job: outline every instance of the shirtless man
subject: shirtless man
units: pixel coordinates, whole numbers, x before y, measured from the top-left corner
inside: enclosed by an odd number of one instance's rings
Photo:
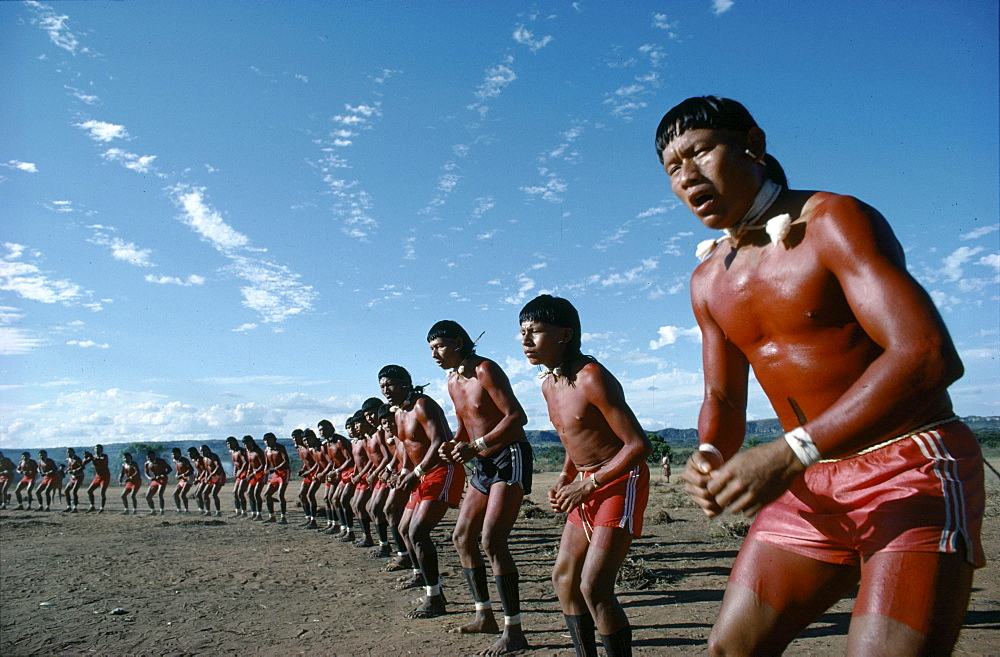
[[[699,250],[704,259],[691,278],[691,301],[703,338],[705,396],[699,419],[699,447],[684,469],[685,488],[710,517],[725,511],[757,517],[735,563],[708,647],[714,654],[779,653],[832,604],[860,584],[848,636],[848,654],[950,654],[966,613],[974,568],[985,564],[979,538],[984,503],[983,464],[976,437],[954,416],[946,388],[963,374],[963,367],[934,303],[906,269],[903,250],[882,215],[852,197],[823,192],[790,190],[778,163],[766,153],[766,136],[743,106],[729,99],[706,97],[685,100],[662,119],[655,142],[673,191],[706,227],[726,232]],[[738,452],[745,435],[745,411],[750,367],[787,432],[783,439]]]
[[[353,476],[355,468],[353,453],[353,441],[356,436],[355,418],[351,415],[345,423],[345,430],[348,435],[347,441],[341,440],[344,457],[343,461],[333,472],[340,477],[334,496],[335,507],[339,509],[341,514],[341,531],[336,535],[340,540],[352,542],[355,540],[353,531],[354,517],[354,512],[350,504],[354,494]]]
[[[17,510],[25,510],[22,498],[22,491],[26,491],[27,501],[27,509],[30,510],[33,500],[33,490],[38,471],[38,465],[36,461],[30,458],[30,452],[23,452],[22,457],[17,466],[16,472],[21,474],[21,479],[15,489],[14,493],[18,503]]]
[[[362,536],[353,543],[355,547],[370,547],[374,545],[371,530],[371,517],[368,513],[367,504],[372,492],[366,477],[372,466],[367,443],[368,436],[374,429],[365,417],[364,407],[353,415],[355,436],[352,442],[352,454],[354,461],[354,472],[351,478],[355,493],[349,502],[358,520],[362,531]],[[372,402],[372,397],[363,403],[369,406]]]
[[[16,467],[14,463],[0,452],[0,509],[6,509],[8,505],[10,497],[9,489],[13,480]]]
[[[215,517],[222,517],[221,507],[220,492],[226,481],[226,475],[221,458],[210,449],[208,445],[202,444],[201,449],[201,456],[205,471],[205,485],[203,495],[205,507],[204,515],[211,515],[211,501],[215,502]]]
[[[661,460],[662,474],[668,484],[670,479],[671,473],[671,458],[670,454],[664,454]]]
[[[172,450],[172,458],[176,479],[176,485],[173,494],[173,498],[177,513],[189,513],[188,493],[192,485],[192,480],[196,475],[194,467],[188,459],[184,457],[180,448],[174,447]]]
[[[290,461],[285,447],[278,443],[276,436],[271,432],[264,434],[266,467],[266,473],[268,477],[268,486],[266,492],[266,501],[269,514],[268,519],[261,519],[265,522],[287,525],[285,492],[290,478]],[[280,517],[276,518],[274,511],[275,503],[275,494],[277,494],[280,506]]]
[[[202,515],[206,515],[209,511],[209,502],[206,494],[207,486],[207,477],[208,471],[204,463],[202,456],[196,447],[188,447],[188,457],[195,470],[192,487],[194,488],[198,510]]]
[[[296,449],[302,466],[297,474],[301,479],[298,496],[305,518],[302,526],[306,528],[314,528],[318,526],[315,520],[315,493],[318,483],[313,475],[318,471],[319,465],[307,441],[307,435],[303,430],[297,428],[292,431],[291,438]]]
[[[49,458],[45,449],[38,452],[38,468],[41,478],[39,486],[36,492],[36,496],[40,510],[50,511],[53,492],[59,489],[59,480],[58,467],[53,459]],[[43,495],[44,497],[44,510],[43,507]]]
[[[230,451],[233,469],[234,482],[233,495],[233,501],[235,510],[234,517],[245,517],[247,505],[246,493],[247,485],[247,471],[248,467],[246,450],[242,447],[234,436],[230,436],[225,441]]]
[[[142,479],[140,469],[137,463],[134,462],[131,453],[125,452],[122,456],[122,466],[118,480],[120,484],[124,484],[124,489],[122,493],[121,498],[124,508],[123,514],[127,516],[130,512],[129,507],[129,499],[131,496],[132,508],[132,513],[137,516],[138,512],[136,497],[138,492],[141,487]]]
[[[418,607],[406,615],[410,618],[433,618],[446,614],[445,599],[440,587],[437,552],[430,534],[450,508],[458,508],[465,485],[465,472],[463,467],[443,462],[439,455],[440,446],[454,439],[443,411],[433,399],[422,393],[422,387],[414,387],[409,373],[399,365],[389,365],[381,369],[378,376],[381,392],[389,403],[396,407],[395,416],[398,438],[405,448],[409,462],[414,464],[413,470],[404,476],[398,485],[411,494],[399,526],[400,532],[407,535],[412,555],[416,558],[426,596]]]
[[[392,455],[390,462],[383,474],[389,491],[383,507],[396,551],[395,556],[381,569],[385,572],[412,569],[409,547],[406,539],[398,529],[410,494],[399,487],[399,480],[413,469],[407,458],[405,447],[398,439],[394,412],[389,404],[383,404],[379,410],[378,418],[382,429],[386,436],[386,444]]]
[[[327,511],[327,524],[323,529],[325,534],[338,534],[341,530],[341,516],[336,504],[336,493],[340,478],[337,470],[346,460],[341,442],[346,440],[335,432],[333,425],[329,420],[323,419],[317,425],[317,429],[322,440],[321,448],[324,453],[324,460],[325,466],[321,474],[324,480],[324,501]]]
[[[463,327],[454,321],[444,320],[433,325],[427,336],[432,357],[440,368],[450,371],[448,387],[458,422],[454,440],[441,446],[441,457],[460,465],[477,458],[476,469],[466,490],[454,532],[453,539],[477,611],[472,621],[451,631],[460,633],[494,633],[499,631],[491,606],[485,563],[479,546],[480,542],[489,560],[504,612],[504,631],[502,636],[481,654],[500,655],[528,648],[520,620],[519,575],[508,545],[508,538],[519,513],[523,496],[531,490],[533,454],[524,432],[527,416],[514,394],[507,376],[495,362],[476,354],[474,343]]]
[[[91,512],[103,513],[106,503],[106,492],[111,480],[111,473],[108,455],[104,453],[103,445],[96,444],[94,453],[85,452],[84,465],[90,462],[93,466],[95,475],[87,491],[90,505],[86,513],[93,513]],[[101,503],[99,509],[95,509],[95,504],[94,493],[100,488],[101,496]]]
[[[159,497],[159,515],[164,515],[164,494],[168,480],[168,476],[173,470],[171,466],[154,451],[149,451],[144,466],[145,473],[149,481],[149,487],[146,496],[146,500],[150,510],[150,515],[155,515],[154,498]]]
[[[384,558],[392,555],[388,534],[389,526],[384,507],[390,491],[383,476],[392,459],[386,440],[386,434],[378,417],[380,408],[385,405],[377,398],[372,398],[377,404],[363,405],[363,412],[368,423],[373,429],[366,440],[366,448],[370,461],[370,468],[365,476],[370,493],[366,508],[369,517],[373,519],[379,543],[368,555],[374,558]]]
[[[247,497],[250,513],[248,517],[252,520],[262,520],[263,500],[263,490],[265,479],[265,472],[267,464],[265,453],[249,434],[243,437],[243,445],[246,451],[247,463]]]
[[[581,327],[578,313],[569,301],[541,294],[523,307],[519,315],[522,348],[529,362],[545,367],[542,390],[551,420],[567,453],[563,470],[548,496],[553,511],[569,514],[562,536],[552,578],[577,654],[596,656],[595,624],[608,656],[631,655],[631,630],[629,621],[614,593],[615,580],[633,539],[640,536],[649,489],[649,473],[645,461],[653,447],[627,403],[620,382],[595,359],[581,353]]]
[[[73,448],[68,448],[66,452],[67,457],[66,464],[66,470],[68,478],[64,492],[65,493],[66,505],[64,512],[71,513],[78,513],[79,496],[78,492],[83,483],[84,471],[84,467],[83,460],[78,456]]]

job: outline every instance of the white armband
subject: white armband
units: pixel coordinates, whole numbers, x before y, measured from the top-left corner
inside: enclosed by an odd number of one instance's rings
[[[486,441],[484,437],[480,437],[473,442],[472,446],[476,449],[477,453],[481,453],[487,449]]]
[[[420,478],[425,474],[420,464],[418,464],[413,468],[412,472],[416,477]]]
[[[722,453],[717,447],[710,443],[703,443],[699,445],[698,450],[703,452],[707,452],[715,455],[719,458],[720,462],[724,463],[725,459]]]
[[[800,461],[804,466],[808,467],[820,460],[821,457],[813,441],[806,430],[800,426],[784,434],[784,439]]]

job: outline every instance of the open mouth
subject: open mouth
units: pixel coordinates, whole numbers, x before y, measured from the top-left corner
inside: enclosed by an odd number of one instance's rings
[[[710,194],[701,194],[693,198],[693,203],[694,207],[699,207],[708,202],[712,200],[713,196]]]

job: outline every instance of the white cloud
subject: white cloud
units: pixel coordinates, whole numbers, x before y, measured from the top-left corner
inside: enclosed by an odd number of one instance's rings
[[[65,306],[73,306],[82,305],[96,311],[102,309],[101,303],[90,301],[93,296],[91,292],[67,280],[52,279],[36,265],[20,261],[25,249],[21,244],[5,243],[8,253],[0,259],[0,290],[11,291],[22,298],[49,304],[58,303]]]
[[[69,16],[57,14],[52,7],[33,0],[25,3],[36,16],[31,22],[48,33],[49,37],[53,44],[75,55],[80,43],[75,35],[69,30],[66,24]],[[88,48],[80,48],[80,52],[88,52]]]
[[[513,83],[518,77],[509,65],[513,63],[513,57],[508,55],[503,62],[487,69],[483,81],[477,88],[474,95],[479,101],[466,107],[468,109],[478,111],[481,116],[485,116],[489,108],[483,102],[489,99],[498,97],[506,87]]]
[[[89,120],[85,122],[74,124],[76,126],[88,131],[91,138],[96,141],[101,142],[108,142],[114,139],[121,139],[129,136],[124,126],[93,120]]]
[[[551,203],[561,203],[564,199],[563,195],[568,188],[567,184],[553,172],[545,168],[539,168],[539,174],[547,178],[543,184],[528,186],[523,186],[518,188],[530,196],[539,196],[543,199]]]
[[[244,332],[252,330],[258,327],[256,323],[245,323],[231,330],[234,332]]]
[[[1000,224],[994,224],[981,227],[966,233],[960,235],[958,239],[966,240],[977,239],[986,235],[1000,230]]]
[[[300,281],[300,275],[292,272],[285,266],[240,255],[230,256],[234,264],[227,268],[249,284],[240,289],[243,300],[243,305],[259,314],[265,323],[276,323],[312,309],[317,294],[311,286],[303,285]]]
[[[113,258],[136,266],[145,267],[151,267],[155,265],[149,261],[151,250],[140,248],[133,243],[125,241],[117,237],[113,237],[98,231],[94,236],[88,239],[87,241],[94,244],[108,247]]]
[[[712,10],[715,15],[720,15],[726,12],[732,8],[734,4],[734,0],[712,0]]]
[[[645,275],[658,267],[658,261],[654,258],[649,258],[641,260],[641,264],[623,273],[613,273],[605,277],[598,275],[594,275],[588,279],[588,283],[593,284],[599,283],[602,287],[638,283],[649,283]]]
[[[25,162],[18,160],[10,160],[6,163],[0,163],[0,166],[18,170],[29,173],[37,173],[38,169],[34,163]]]
[[[681,337],[685,337],[700,343],[701,335],[698,325],[688,329],[672,326],[663,326],[658,329],[658,339],[649,341],[649,349],[656,350],[668,345],[672,345]]]
[[[535,39],[533,34],[522,25],[520,25],[515,30],[512,37],[520,44],[528,46],[532,51],[536,51],[545,46],[552,41],[553,36],[547,36]]]
[[[204,277],[196,275],[190,275],[185,279],[181,279],[177,277],[165,276],[156,276],[151,274],[145,276],[145,281],[156,284],[169,284],[181,286],[187,286],[202,285],[205,281]]]
[[[218,250],[223,252],[246,246],[249,242],[249,238],[235,230],[224,221],[221,215],[205,202],[205,188],[180,184],[168,189],[172,196],[174,203],[185,212],[180,220],[186,224]]]
[[[94,106],[100,103],[99,97],[95,95],[89,95],[78,89],[64,84],[64,88],[68,89],[74,97],[88,105]]]
[[[26,354],[45,344],[45,340],[32,331],[8,326],[0,326],[0,355],[21,355]]]
[[[975,255],[985,250],[983,247],[967,247],[963,246],[958,248],[943,260],[944,264],[941,270],[941,274],[949,281],[953,282],[959,280],[962,276],[962,266],[970,260]]]
[[[128,152],[118,148],[111,148],[101,154],[104,159],[121,163],[125,167],[135,172],[144,174],[150,172],[152,163],[157,156],[153,155],[140,156],[136,154]]]
[[[106,343],[96,343],[90,340],[83,341],[75,340],[71,340],[66,342],[67,345],[76,346],[83,348],[89,348],[94,347],[102,349],[106,349],[110,346]]]

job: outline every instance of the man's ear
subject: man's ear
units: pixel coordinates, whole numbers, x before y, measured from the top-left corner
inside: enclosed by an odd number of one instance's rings
[[[756,160],[760,160],[766,152],[766,137],[764,132],[760,128],[755,126],[750,129],[747,135],[747,152]]]
[[[574,336],[574,329],[567,327],[562,327],[562,333],[560,342],[564,344],[569,344],[572,340]]]

